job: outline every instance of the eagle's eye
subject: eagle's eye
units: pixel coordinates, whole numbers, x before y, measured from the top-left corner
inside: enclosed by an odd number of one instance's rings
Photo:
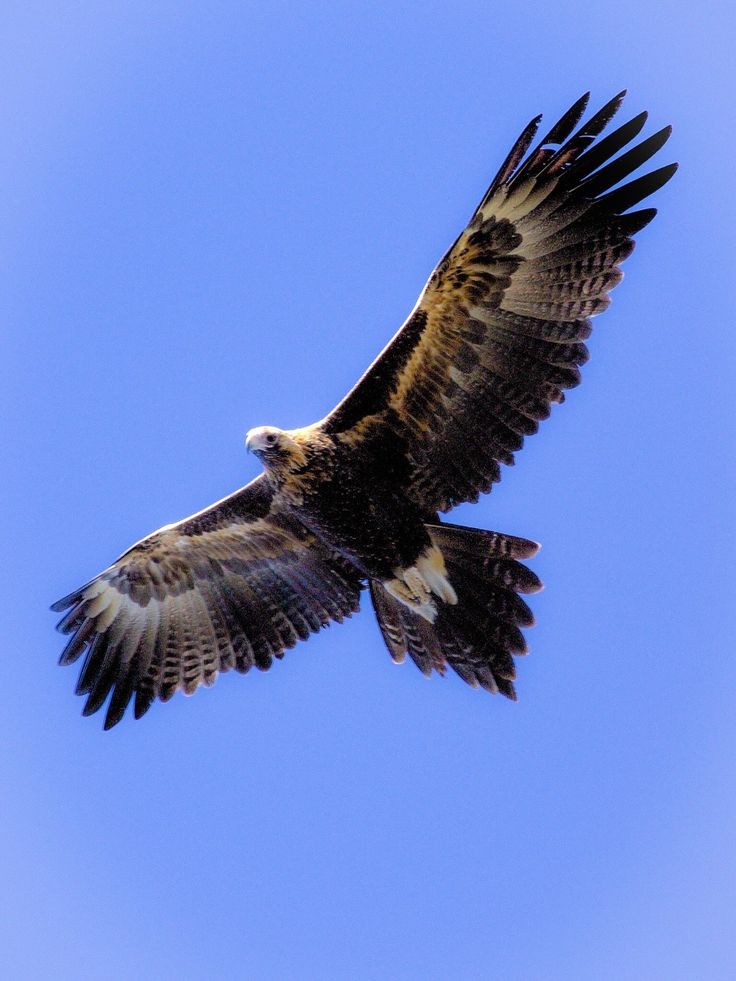
[[[277,440],[277,434],[269,434],[266,439],[267,446],[272,446],[276,444]]]

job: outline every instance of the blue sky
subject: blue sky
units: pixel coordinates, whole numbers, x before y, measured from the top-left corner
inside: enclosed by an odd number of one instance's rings
[[[366,4],[5,4],[1,19],[3,346],[0,387],[6,462],[3,485],[2,805],[0,943],[8,977],[74,979],[621,979],[731,978],[735,975],[736,823],[732,552],[734,535],[733,116],[733,15],[727,4],[624,3],[612,5]],[[370,610],[297,648],[267,675],[222,677],[213,690],[159,707],[105,735],[99,717],[82,720],[73,671],[55,667],[61,645],[47,607],[153,528],[199,509],[251,479],[258,464],[243,451],[243,433],[254,424],[301,425],[322,416],[354,381],[407,314],[433,265],[463,225],[522,125],[540,110],[551,121],[588,87],[599,104],[627,86],[626,118],[647,107],[651,132],[670,121],[676,129],[661,162],[680,160],[679,175],[656,197],[660,215],[643,234],[610,310],[597,323],[583,385],[528,444],[491,497],[455,513],[458,521],[531,537],[544,543],[534,567],[548,587],[532,601],[537,618],[515,705],[389,662]]]

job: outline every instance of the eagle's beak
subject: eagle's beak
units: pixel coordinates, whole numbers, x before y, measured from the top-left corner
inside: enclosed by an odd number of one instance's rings
[[[253,450],[250,433],[247,433],[245,439],[245,446],[247,453],[251,453]]]

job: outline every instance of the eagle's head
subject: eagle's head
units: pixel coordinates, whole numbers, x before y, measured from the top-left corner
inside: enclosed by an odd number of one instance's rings
[[[255,454],[267,469],[289,469],[294,465],[299,466],[304,464],[305,460],[304,450],[300,443],[288,432],[272,426],[262,426],[250,430],[246,435],[245,445],[247,450]]]

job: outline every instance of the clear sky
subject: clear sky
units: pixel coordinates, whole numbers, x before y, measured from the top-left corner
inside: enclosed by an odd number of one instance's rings
[[[734,473],[734,17],[728,4],[640,3],[602,4],[5,3],[0,17],[2,169],[2,567],[0,937],[4,975],[16,979],[541,979],[723,979],[736,977],[736,822],[733,605]],[[661,213],[641,237],[610,310],[598,320],[583,384],[529,443],[492,495],[455,513],[458,521],[530,537],[544,544],[533,566],[545,582],[515,704],[390,662],[370,609],[291,652],[269,673],[222,677],[213,690],[173,701],[105,735],[100,716],[82,720],[74,670],[55,667],[62,644],[47,605],[99,571],[143,534],[213,502],[256,475],[242,438],[251,425],[305,425],[331,409],[403,320],[437,259],[458,233],[523,124],[541,110],[550,123],[587,87],[599,105],[623,87],[630,88],[623,119],[649,108],[649,133],[670,121],[676,129],[660,161],[680,160],[680,173],[655,199]]]

